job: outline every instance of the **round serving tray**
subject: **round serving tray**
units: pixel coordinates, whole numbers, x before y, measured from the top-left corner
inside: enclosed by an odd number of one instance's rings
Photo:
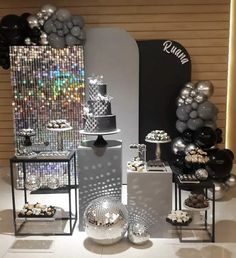
[[[205,211],[209,209],[210,207],[209,206],[204,208],[194,208],[189,206],[184,203],[183,206],[187,209],[191,211]]]
[[[171,142],[171,139],[164,141],[158,141],[145,139],[146,142],[153,143],[167,143]]]

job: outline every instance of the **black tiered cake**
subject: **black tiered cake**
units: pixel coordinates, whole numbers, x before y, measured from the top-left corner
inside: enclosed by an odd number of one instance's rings
[[[85,124],[84,129],[86,132],[97,133],[102,133],[111,132],[116,130],[116,116],[111,114],[111,97],[107,95],[107,85],[96,82],[97,83],[89,83],[89,99],[84,109],[85,119]]]

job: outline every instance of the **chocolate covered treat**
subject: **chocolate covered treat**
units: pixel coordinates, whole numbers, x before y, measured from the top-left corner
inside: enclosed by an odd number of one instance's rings
[[[208,201],[204,195],[205,194],[194,194],[190,195],[184,202],[186,206],[193,208],[200,209],[207,208],[209,205]]]
[[[70,128],[71,126],[69,122],[68,122],[64,119],[56,119],[58,120],[53,120],[49,121],[48,125],[47,123],[47,128],[52,129],[63,129]]]
[[[185,226],[189,224],[192,220],[191,216],[188,213],[188,212],[180,210],[174,210],[169,214],[168,215],[166,219],[166,221],[172,224],[172,225],[181,226]]]
[[[153,131],[152,131],[147,135],[145,139],[151,141],[161,141],[159,142],[164,141],[162,142],[168,141],[170,140],[170,136],[163,130],[155,130]]]

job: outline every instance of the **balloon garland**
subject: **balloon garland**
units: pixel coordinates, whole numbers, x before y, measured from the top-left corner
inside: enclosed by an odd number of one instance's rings
[[[213,84],[209,81],[199,81],[195,83],[191,81],[183,86],[177,99],[177,108],[176,113],[177,119],[176,124],[176,128],[180,135],[172,141],[172,152],[174,153],[173,164],[178,172],[186,174],[192,173],[201,181],[206,180],[208,177],[214,180],[216,195],[216,199],[219,199],[223,197],[227,189],[236,185],[236,178],[231,172],[233,163],[234,155],[229,149],[221,149],[217,148],[217,144],[222,142],[222,130],[218,128],[216,123],[218,111],[217,107],[213,103],[208,100],[213,94],[214,90]]]
[[[68,10],[64,8],[57,9],[56,7],[50,4],[45,4],[37,14],[24,13],[20,16],[12,14],[7,15],[3,17],[0,22],[0,66],[4,69],[10,69],[9,46],[16,45],[50,45],[51,47],[60,49],[69,46],[80,45],[84,45],[86,37],[84,29],[84,21],[82,17],[78,15],[72,16]]]

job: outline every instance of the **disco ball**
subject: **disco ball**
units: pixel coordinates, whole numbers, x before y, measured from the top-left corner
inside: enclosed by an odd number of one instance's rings
[[[149,239],[150,238],[150,234],[146,225],[142,223],[136,222],[131,222],[129,226],[128,235],[129,240],[134,244],[139,245],[145,244]]]
[[[47,186],[51,189],[57,189],[60,185],[59,179],[57,177],[51,176],[47,179]]]
[[[32,191],[38,190],[41,186],[41,182],[40,177],[30,174],[32,175],[28,175],[25,180],[25,186],[27,190]]]
[[[98,244],[107,245],[113,244],[117,242],[122,239],[126,232],[128,227],[128,212],[125,206],[118,200],[112,197],[105,196],[96,199],[91,202],[87,207],[84,213],[85,232],[87,233],[88,237]]]

